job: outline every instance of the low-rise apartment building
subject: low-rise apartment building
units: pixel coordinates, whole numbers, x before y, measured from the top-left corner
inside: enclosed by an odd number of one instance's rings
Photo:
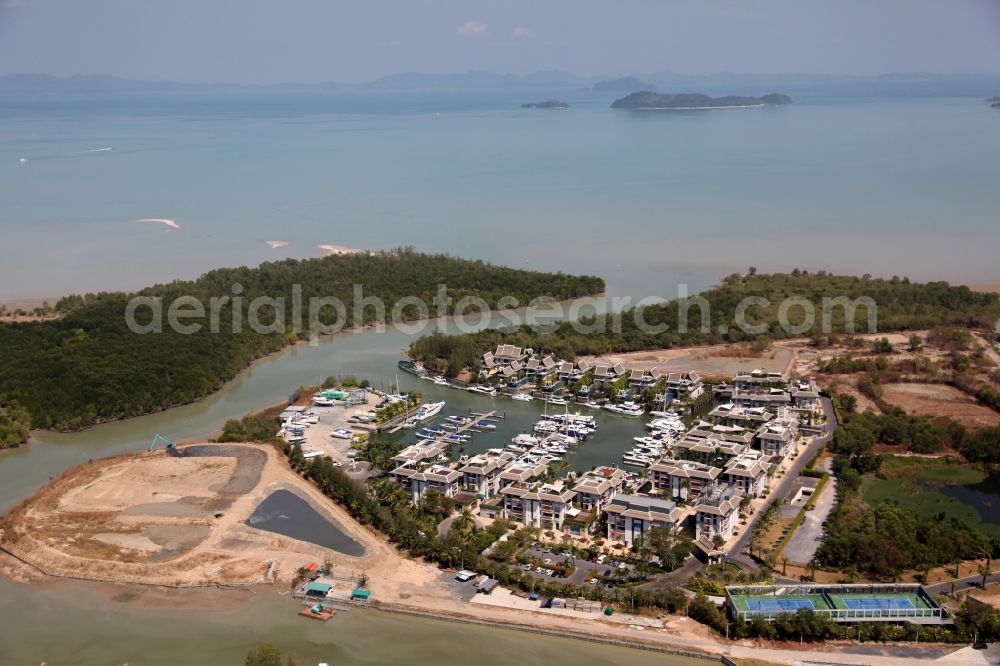
[[[397,467],[392,473],[393,480],[409,493],[414,504],[420,504],[423,497],[429,490],[434,490],[446,497],[454,497],[461,488],[462,473],[445,465],[436,464],[425,467],[411,466]]]
[[[608,531],[607,535],[609,539],[622,541],[630,546],[653,528],[662,528],[673,531],[677,529],[684,514],[673,501],[638,495],[622,495],[614,497],[606,507]]]
[[[500,489],[500,476],[507,465],[513,461],[514,457],[513,453],[506,451],[494,453],[489,452],[474,456],[468,460],[458,469],[463,475],[462,484],[466,491],[477,494],[481,500],[494,496]]]
[[[712,487],[723,471],[720,467],[686,460],[663,459],[650,467],[650,477],[653,487],[669,497],[676,498],[687,501],[697,498],[706,487]]]
[[[724,468],[724,479],[746,497],[759,497],[767,487],[767,482],[769,465],[763,460],[761,452],[750,450],[730,460]]]
[[[737,523],[741,495],[735,487],[727,484],[718,484],[709,492],[702,494],[694,508],[695,512],[695,540],[711,545],[717,535],[724,540],[728,540],[734,533]]]
[[[571,508],[575,493],[560,483],[531,485],[518,483],[514,483],[504,487],[500,492],[503,502],[503,516],[524,526],[552,530],[563,530],[564,523]]]

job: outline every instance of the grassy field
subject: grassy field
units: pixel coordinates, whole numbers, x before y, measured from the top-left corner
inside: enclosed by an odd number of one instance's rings
[[[934,484],[961,485],[971,485],[981,482],[986,476],[985,472],[952,459],[890,456],[885,455],[877,476],[887,479],[902,479],[924,481]]]
[[[862,499],[870,505],[886,500],[896,501],[900,506],[926,516],[932,516],[942,513],[949,517],[954,517],[990,536],[1000,536],[1000,525],[984,523],[975,508],[934,490],[934,485],[970,485],[982,481],[986,476],[984,472],[957,462],[953,463],[941,459],[907,458],[887,456],[884,460],[878,476],[865,478],[862,487]]]

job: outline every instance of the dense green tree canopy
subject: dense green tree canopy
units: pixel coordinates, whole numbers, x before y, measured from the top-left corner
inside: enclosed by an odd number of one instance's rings
[[[797,270],[789,274],[730,275],[718,286],[693,297],[583,320],[590,330],[582,331],[567,323],[545,330],[526,326],[503,330],[492,329],[466,335],[430,335],[415,341],[410,348],[411,357],[427,362],[446,358],[449,374],[464,366],[476,367],[483,352],[501,342],[542,350],[571,361],[574,357],[706,344],[749,341],[759,337],[774,339],[850,331],[861,333],[869,331],[869,309],[859,304],[849,316],[848,309],[830,300],[828,306],[830,331],[824,331],[824,299],[869,299],[876,304],[878,332],[951,326],[991,329],[1000,315],[1000,295],[976,293],[963,286],[955,287],[943,282],[920,284],[897,278],[891,280],[837,276],[824,273],[811,274]],[[783,302],[785,321],[794,326],[806,323],[804,303],[810,304],[814,317],[811,325],[800,330],[780,326]],[[747,326],[767,326],[763,332],[747,332]],[[764,299],[748,304],[747,298]],[[787,299],[797,298],[800,306]]]
[[[26,410],[14,404],[5,405],[0,402],[0,449],[15,447],[24,442],[28,438],[30,422],[29,416]]]
[[[126,306],[133,294],[106,294],[69,297],[56,305],[65,316],[58,320],[0,325],[0,398],[18,403],[30,413],[33,427],[72,429],[103,421],[144,414],[201,398],[215,390],[258,357],[275,351],[308,333],[308,304],[311,297],[335,297],[345,304],[343,325],[352,326],[392,317],[392,305],[405,297],[417,297],[433,311],[438,285],[446,285],[453,303],[443,309],[449,314],[461,298],[474,295],[495,308],[506,295],[524,303],[542,295],[562,299],[601,292],[605,286],[600,278],[524,271],[441,255],[421,254],[405,249],[386,253],[339,255],[318,259],[277,261],[259,266],[214,270],[193,281],[179,281],[142,290],[140,296],[163,298],[164,322],[170,304],[183,295],[194,297],[210,314],[212,298],[240,295],[242,304],[220,303],[219,333],[211,333],[206,321],[197,334],[183,335],[165,326],[163,333],[138,335],[125,324]],[[274,309],[281,309],[286,318],[275,334],[253,332],[247,324],[250,301],[258,296],[284,300],[276,308],[262,307],[258,319],[265,325],[275,320]],[[355,316],[355,284],[363,285],[362,297],[376,297],[387,303],[384,315],[370,305]],[[304,327],[301,332],[295,328],[293,285],[301,285]],[[419,317],[419,309],[411,305],[401,310],[403,320]],[[335,310],[327,308],[319,319],[330,325],[336,319]],[[148,309],[140,308],[137,319],[143,324],[150,320]]]

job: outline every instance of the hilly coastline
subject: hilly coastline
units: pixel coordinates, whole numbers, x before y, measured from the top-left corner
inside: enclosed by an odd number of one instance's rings
[[[727,96],[715,98],[699,93],[664,94],[648,91],[642,91],[633,93],[612,103],[611,108],[634,109],[672,109],[687,110],[721,108],[759,107],[771,105],[781,105],[791,103],[791,98],[786,95],[778,94],[770,94],[759,97],[741,96]]]

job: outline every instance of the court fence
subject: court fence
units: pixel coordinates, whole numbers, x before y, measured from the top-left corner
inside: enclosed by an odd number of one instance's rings
[[[922,586],[917,584],[804,584],[790,585],[727,586],[726,591],[726,604],[734,618],[748,622],[757,617],[773,621],[780,613],[794,613],[801,609],[807,609],[839,622],[906,621],[924,624],[940,624],[949,622],[940,606]]]

